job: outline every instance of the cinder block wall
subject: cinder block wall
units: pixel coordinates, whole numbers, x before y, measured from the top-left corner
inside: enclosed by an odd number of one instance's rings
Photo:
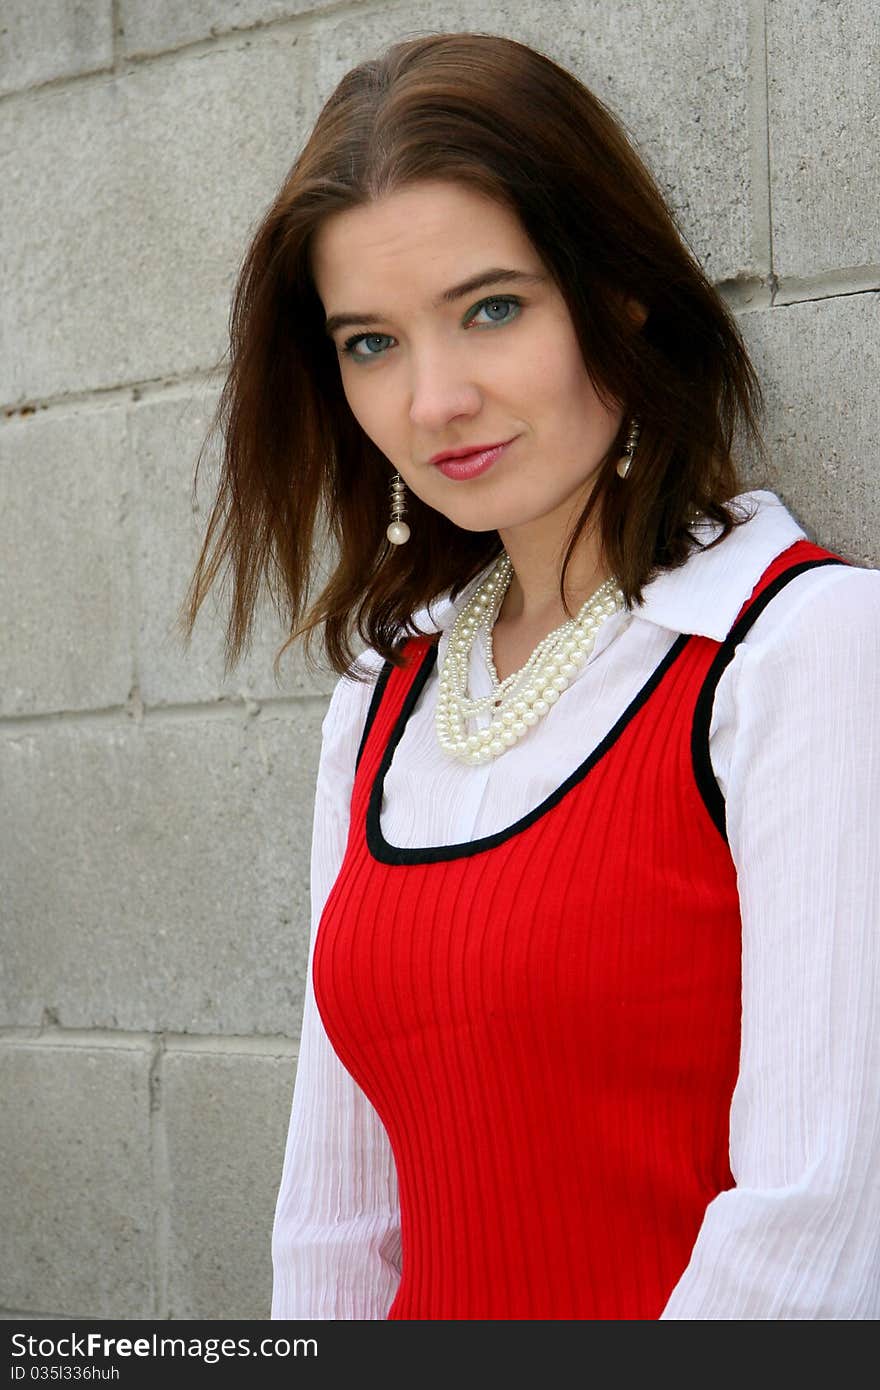
[[[248,660],[223,681],[221,610],[209,602],[186,653],[171,633],[210,502],[213,473],[204,470],[195,507],[191,472],[218,391],[231,288],[249,235],[280,182],[323,100],[346,69],[395,38],[444,29],[502,33],[533,43],[575,70],[624,118],[666,189],[696,252],[737,311],[767,391],[770,470],[746,481],[775,488],[815,538],[860,564],[880,564],[877,382],[880,377],[880,224],[877,219],[880,22],[872,0],[444,0],[440,3],[174,0],[5,0],[0,48],[0,264],[2,271],[0,586],[0,915],[0,1196],[2,1317],[268,1318],[271,1281],[269,1237],[295,1069],[308,928],[308,846],[321,721],[335,676],[309,677],[299,654],[286,658],[277,683],[270,664],[284,633],[267,606]]]

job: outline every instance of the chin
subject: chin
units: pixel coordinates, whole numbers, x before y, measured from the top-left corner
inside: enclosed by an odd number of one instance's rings
[[[457,529],[472,533],[483,533],[496,531],[497,527],[491,523],[487,523],[484,518],[479,520],[472,518],[460,518],[456,516],[451,516],[447,513],[443,513],[447,518]]]

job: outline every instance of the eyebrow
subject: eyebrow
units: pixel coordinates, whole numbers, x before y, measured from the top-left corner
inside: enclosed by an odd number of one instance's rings
[[[546,275],[511,269],[494,267],[478,273],[442,292],[432,303],[431,307],[437,309],[489,285],[504,283],[538,283],[546,280]],[[349,312],[330,315],[325,322],[325,332],[329,336],[341,328],[383,321],[387,316],[373,310],[361,312]]]

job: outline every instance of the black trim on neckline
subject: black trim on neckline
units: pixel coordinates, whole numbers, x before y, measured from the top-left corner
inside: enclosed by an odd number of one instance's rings
[[[357,772],[370,730],[379,708],[383,695],[391,674],[394,669],[393,663],[386,660],[380,670],[368,709],[355,763],[355,773]]]
[[[439,862],[468,857],[493,848],[526,829],[551,809],[578,783],[584,778],[614,744],[691,640],[691,634],[681,634],[609,732],[594,750],[565,780],[562,784],[536,807],[511,825],[495,833],[471,841],[449,845],[406,848],[395,846],[386,840],[380,827],[380,811],[386,775],[413,708],[437,660],[438,646],[435,642],[426,652],[395,722],[371,790],[366,816],[366,840],[369,851],[376,861],[388,864],[419,864]]]
[[[709,734],[716,690],[719,680],[735,654],[736,647],[772,599],[793,579],[806,570],[832,565],[846,564],[844,560],[836,558],[806,560],[780,573],[762,592],[734,625],[721,645],[707,673],[696,700],[691,735],[691,752],[693,769],[699,792],[716,827],[727,844],[726,809],[723,794],[715,776],[709,752]]]

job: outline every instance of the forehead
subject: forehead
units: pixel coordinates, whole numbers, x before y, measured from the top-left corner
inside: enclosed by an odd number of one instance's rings
[[[437,289],[471,271],[497,264],[534,269],[540,261],[515,212],[476,189],[459,183],[435,181],[408,186],[363,205],[330,215],[318,228],[312,240],[311,265],[317,288],[325,304],[351,296],[368,284],[393,289],[417,281],[427,290]]]

